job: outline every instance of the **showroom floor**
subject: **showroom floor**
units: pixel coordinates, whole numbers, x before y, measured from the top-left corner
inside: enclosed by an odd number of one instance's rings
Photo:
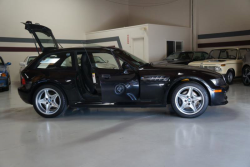
[[[213,166],[226,167],[250,167],[250,161],[250,87],[245,87],[241,83],[238,79],[228,92],[229,104],[225,106],[209,107],[206,113],[199,117],[194,119],[185,119],[170,115],[165,112],[167,108],[135,109],[92,109],[86,113],[80,110],[68,111],[65,115],[55,119],[45,119],[36,114],[31,105],[28,105],[21,101],[17,93],[17,85],[12,85],[10,92],[0,92],[0,167],[42,167],[46,166],[61,167],[137,167],[179,167],[183,166],[187,167],[196,166],[209,167]]]

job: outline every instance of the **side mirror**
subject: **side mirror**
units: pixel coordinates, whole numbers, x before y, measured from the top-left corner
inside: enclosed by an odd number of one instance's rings
[[[132,71],[133,73],[133,71],[130,66],[127,62],[124,62],[122,65],[122,69],[124,70],[124,74],[130,74]]]
[[[7,62],[6,65],[11,65],[11,63],[9,62]]]
[[[25,66],[25,62],[20,62],[19,65],[21,66]]]

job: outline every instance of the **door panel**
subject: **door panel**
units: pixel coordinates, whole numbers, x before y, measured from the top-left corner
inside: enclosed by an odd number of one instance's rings
[[[119,69],[120,70],[110,69],[100,69],[96,68],[96,71],[97,81],[100,85],[102,97],[102,102],[106,103],[125,102],[131,102],[136,101],[139,97],[139,83],[137,75],[133,72],[129,74],[124,74],[124,71]]]

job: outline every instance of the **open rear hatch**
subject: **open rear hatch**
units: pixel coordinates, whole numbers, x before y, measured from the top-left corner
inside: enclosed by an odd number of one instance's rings
[[[36,23],[37,24],[32,24],[32,22],[31,21],[27,21],[27,22],[23,24],[25,24],[25,29],[29,31],[34,37],[36,41],[40,47],[42,51],[42,52],[55,49],[59,49],[58,44],[51,30],[47,27],[40,25]]]

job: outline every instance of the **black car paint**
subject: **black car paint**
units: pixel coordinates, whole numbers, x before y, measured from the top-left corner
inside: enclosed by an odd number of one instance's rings
[[[88,92],[82,85],[80,81],[81,77],[79,70],[76,64],[76,51],[81,52],[91,49],[98,50],[109,50],[113,51],[118,49],[115,48],[78,48],[58,49],[43,53],[24,69],[21,74],[25,79],[27,84],[18,88],[21,98],[27,103],[32,104],[32,98],[35,91],[38,87],[44,84],[51,84],[55,85],[65,93],[69,106],[86,107],[86,105],[101,106],[105,105],[110,107],[115,106],[124,106],[122,107],[131,106],[138,107],[154,105],[155,106],[163,106],[169,103],[169,96],[174,87],[180,83],[184,79],[189,79],[197,82],[204,86],[210,95],[210,105],[220,105],[228,103],[225,94],[228,89],[228,85],[218,87],[213,84],[210,79],[213,79],[222,77],[221,75],[212,71],[183,65],[172,65],[170,64],[166,66],[156,65],[149,65],[139,68],[134,65],[125,57],[120,57],[133,67],[129,74],[125,74],[123,69],[114,70],[112,69],[101,69],[95,68],[91,69],[96,73],[97,84],[95,84],[97,92],[95,95]],[[58,52],[70,52],[75,53],[73,61],[75,64],[71,70],[58,70],[36,69],[37,64],[45,55]],[[129,85],[129,88],[125,94],[117,95],[114,90],[116,85],[120,84]],[[163,76],[167,78],[167,81],[145,81],[141,79],[148,76]],[[223,89],[223,93],[213,93],[214,89]],[[111,78],[104,78],[103,74],[109,74]],[[130,93],[134,95],[134,99],[128,96],[127,93]],[[115,103],[108,105],[105,103]],[[120,55],[114,55],[118,57]]]

